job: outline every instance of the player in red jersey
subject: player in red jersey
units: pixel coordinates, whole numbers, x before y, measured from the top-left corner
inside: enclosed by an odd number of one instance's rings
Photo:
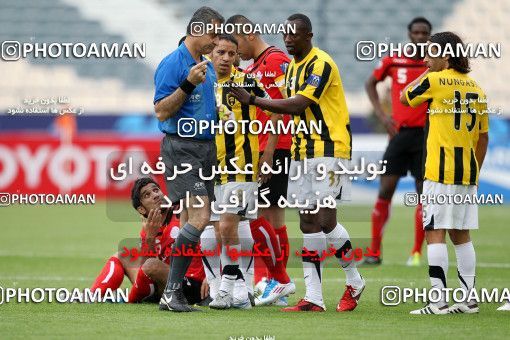
[[[255,257],[255,271],[254,280],[257,284],[254,293],[256,306],[273,303],[273,298],[267,299],[270,290],[279,289],[280,285],[290,284],[290,279],[285,271],[288,259],[288,251],[284,251],[283,257],[280,256],[282,249],[288,249],[288,240],[287,229],[285,225],[285,209],[278,207],[278,201],[281,196],[287,198],[288,173],[272,174],[270,179],[259,187],[259,192],[270,189],[266,197],[270,204],[269,208],[259,208],[258,218],[250,223],[253,239],[265,249],[267,248],[276,256],[272,257]],[[284,99],[285,87],[284,81],[285,72],[290,60],[284,52],[277,48],[266,43],[259,34],[246,34],[237,31],[234,35],[238,43],[238,53],[242,60],[253,60],[252,64],[245,68],[243,72],[253,74],[264,86],[266,91],[272,99]],[[272,140],[268,138],[268,134],[259,134],[260,164],[266,163],[270,165],[290,164],[291,133],[280,134],[278,140]],[[231,17],[227,20],[227,24],[240,24],[253,27],[253,22],[244,16],[239,14]],[[261,109],[257,107],[257,119],[265,125],[271,119]],[[272,154],[265,152],[268,143],[277,142]],[[287,305],[286,298],[282,296],[276,303],[280,305]],[[288,124],[291,119],[291,115],[283,115],[283,123]],[[283,260],[277,261],[280,257]]]
[[[417,55],[412,58],[404,57],[384,57],[366,83],[366,90],[377,116],[388,132],[390,140],[384,155],[386,162],[386,173],[382,176],[377,200],[372,215],[372,240],[371,247],[374,252],[379,252],[385,226],[389,218],[391,201],[400,177],[406,176],[409,170],[414,178],[417,193],[421,195],[423,182],[422,163],[424,136],[423,129],[425,125],[427,106],[427,102],[416,108],[407,107],[400,103],[400,94],[403,89],[427,69],[422,56]],[[412,43],[426,43],[430,36],[432,27],[429,21],[422,17],[416,17],[408,25],[408,34]],[[422,223],[422,206],[418,203],[415,213],[415,241],[411,256],[407,262],[408,265],[419,265],[424,234]],[[392,116],[385,114],[379,99],[376,88],[377,83],[382,81],[389,76],[392,80],[391,92],[392,104]],[[366,257],[365,264],[379,264],[383,260],[379,257]]]
[[[171,248],[179,232],[179,219],[168,210],[163,210],[159,207],[163,201],[163,194],[158,184],[152,178],[144,177],[136,180],[132,188],[131,197],[133,206],[142,217],[142,229],[140,233],[141,246],[139,250],[152,252],[157,257],[137,257],[125,251],[120,251],[110,257],[91,288],[92,292],[98,289],[103,293],[108,288],[114,290],[121,286],[124,276],[127,276],[133,285],[129,293],[128,302],[133,303],[145,301],[158,301],[166,285],[168,275],[170,268]],[[184,279],[183,286],[184,295],[190,304],[205,302],[208,296],[208,287],[205,278],[205,274],[200,257],[194,257]]]

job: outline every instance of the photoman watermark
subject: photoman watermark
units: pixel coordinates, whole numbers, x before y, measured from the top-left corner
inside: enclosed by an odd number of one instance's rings
[[[232,135],[239,133],[244,134],[250,134],[254,135],[271,133],[276,135],[289,134],[295,135],[301,132],[307,135],[315,133],[320,135],[322,130],[322,121],[312,121],[308,124],[304,121],[300,121],[296,123],[292,120],[285,122],[282,120],[277,121],[275,125],[271,120],[264,124],[260,121],[256,120],[238,120],[232,119],[216,121],[198,120],[194,118],[180,118],[177,123],[177,132],[180,137],[187,138],[191,138],[205,133],[209,133],[213,135],[221,134]]]
[[[246,23],[233,23],[219,24],[199,22],[192,22],[190,25],[191,36],[202,36],[205,34],[241,34],[245,35],[254,34],[268,35],[289,34],[296,34],[296,25],[288,23],[287,24],[281,23],[256,23],[252,24]]]
[[[417,55],[422,56],[427,55],[431,57],[461,57],[476,58],[480,57],[485,58],[501,58],[501,44],[492,42],[486,43],[447,44],[443,48],[437,43],[410,43],[376,42],[374,41],[365,40],[356,42],[356,58],[360,61],[371,61],[377,58],[381,58],[385,56],[403,58],[403,57],[412,58]]]
[[[404,196],[404,204],[407,206],[416,206],[419,204],[425,205],[429,204],[446,205],[460,205],[465,204],[488,205],[500,205],[504,204],[504,194],[435,194],[431,195],[423,194],[420,195],[415,192],[407,192]]]
[[[96,200],[95,194],[33,194],[11,193],[0,193],[0,207],[8,206],[12,204],[27,205],[94,205]]]
[[[104,303],[108,302],[112,303],[128,301],[129,292],[128,288],[124,289],[115,289],[108,288],[103,291],[98,289],[92,290],[89,288],[82,289],[78,288],[71,289],[63,288],[46,287],[26,288],[0,287],[0,305],[6,303],[55,303]]]
[[[32,57],[35,58],[109,58],[146,58],[146,48],[145,43],[96,43],[64,42],[43,43],[35,42],[21,42],[12,40],[2,41],[1,48],[1,58],[6,61],[16,61],[22,58]]]
[[[436,303],[443,300],[447,303],[453,302],[456,303],[462,303],[468,301],[479,303],[502,303],[510,301],[510,290],[507,288],[500,289],[496,288],[491,289],[483,288],[466,290],[462,288],[406,288],[402,288],[398,286],[385,286],[381,288],[381,303],[386,306],[396,306],[405,303]]]

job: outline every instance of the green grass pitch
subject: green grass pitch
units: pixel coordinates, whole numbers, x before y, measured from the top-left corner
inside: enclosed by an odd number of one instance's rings
[[[341,270],[329,266],[324,275],[324,295],[328,311],[324,313],[281,313],[277,307],[256,308],[249,311],[216,311],[205,308],[202,313],[180,314],[160,312],[155,304],[111,304],[5,303],[0,306],[0,338],[30,338],[34,337],[57,338],[137,338],[220,339],[273,336],[277,339],[390,338],[420,338],[429,339],[437,337],[480,338],[507,338],[510,333],[510,313],[496,312],[497,304],[482,304],[479,315],[411,316],[408,311],[422,305],[409,303],[395,307],[384,307],[380,301],[380,288],[386,285],[397,285],[401,287],[429,287],[425,257],[421,267],[411,268],[404,266],[412,245],[414,208],[393,207],[391,219],[387,226],[384,241],[384,262],[381,267],[360,269],[368,284],[357,309],[350,313],[337,313],[334,308],[343,291],[344,276]],[[82,288],[89,287],[107,258],[116,251],[116,245],[122,238],[137,237],[140,227],[139,221],[126,201],[116,205],[99,202],[92,206],[14,206],[0,208],[1,223],[0,252],[0,287],[51,287]],[[480,229],[473,234],[478,263],[476,283],[478,288],[510,287],[510,260],[508,223],[510,216],[508,206],[480,208]],[[354,238],[368,238],[370,234],[370,206],[361,206],[340,210],[339,217]],[[298,292],[289,299],[292,304],[303,295],[304,287],[301,267],[293,265],[289,272],[296,282]],[[449,287],[458,287],[453,248],[449,246],[450,269],[448,277]],[[288,211],[288,229],[291,237],[299,237],[296,215]],[[123,217],[124,222],[112,222],[112,216]],[[129,287],[127,277],[123,287]]]

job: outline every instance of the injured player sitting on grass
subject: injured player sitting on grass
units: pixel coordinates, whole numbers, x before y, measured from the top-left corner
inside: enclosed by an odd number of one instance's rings
[[[121,286],[125,274],[133,285],[129,291],[128,302],[132,303],[143,302],[158,302],[166,285],[170,268],[171,248],[179,232],[179,218],[168,209],[161,209],[164,195],[159,186],[154,180],[148,177],[136,179],[132,188],[131,197],[133,206],[142,217],[142,230],[140,231],[141,249],[147,249],[153,253],[157,253],[157,257],[145,257],[141,256],[135,259],[130,256],[125,256],[124,252],[117,252],[109,258],[92,286],[91,291],[101,290],[101,296],[107,289],[116,290]],[[189,304],[207,305],[210,299],[208,294],[209,288],[206,281],[203,266],[200,257],[194,257],[183,281],[183,292]]]

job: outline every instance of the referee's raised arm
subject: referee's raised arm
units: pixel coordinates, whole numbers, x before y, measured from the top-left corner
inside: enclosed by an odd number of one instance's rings
[[[181,108],[188,96],[196,86],[205,81],[208,61],[204,60],[197,64],[191,68],[187,77],[183,83],[171,94],[157,102],[156,102],[154,106],[157,119],[162,122],[175,115],[176,112]]]

